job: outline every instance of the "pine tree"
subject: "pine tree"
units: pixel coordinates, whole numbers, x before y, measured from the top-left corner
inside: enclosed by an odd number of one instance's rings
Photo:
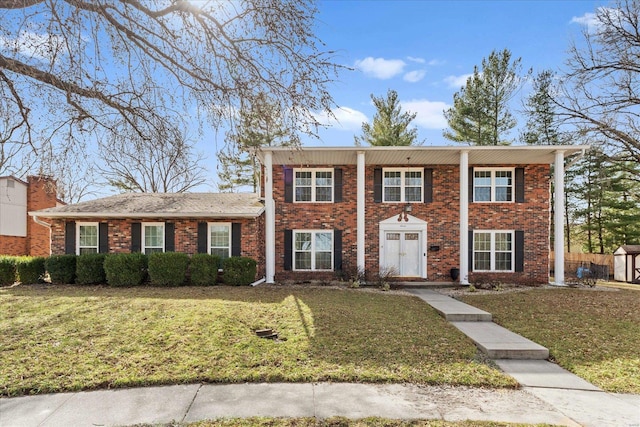
[[[359,146],[363,143],[367,143],[372,146],[402,146],[419,145],[423,142],[417,142],[417,128],[409,129],[410,124],[416,118],[416,113],[402,112],[399,102],[397,92],[390,89],[387,93],[387,98],[379,97],[375,97],[372,93],[371,98],[377,111],[373,119],[372,125],[366,122],[362,123],[362,137],[355,136],[355,144]]]
[[[238,124],[226,134],[227,144],[224,151],[220,152],[218,156],[218,189],[223,192],[234,192],[249,188],[255,193],[258,188],[258,180],[259,168],[252,153],[256,149],[265,146],[291,146],[299,144],[298,136],[291,130],[285,127],[282,119],[282,115],[277,105],[270,101],[265,94],[261,94],[253,104],[247,108],[240,111]]]
[[[467,79],[466,85],[454,95],[454,105],[443,113],[452,131],[443,132],[444,137],[457,142],[468,143],[472,145],[510,145],[511,141],[505,135],[516,126],[517,122],[509,110],[509,103],[521,86],[521,58],[511,61],[511,52],[505,49],[500,52],[493,51],[488,58],[482,59],[482,71],[475,67],[473,75]]]
[[[566,144],[569,139],[568,135],[560,130],[558,115],[552,96],[554,73],[548,69],[539,73],[535,78],[533,82],[533,90],[531,95],[526,99],[524,112],[527,118],[526,126],[524,131],[521,136],[522,141],[530,145],[559,145]]]

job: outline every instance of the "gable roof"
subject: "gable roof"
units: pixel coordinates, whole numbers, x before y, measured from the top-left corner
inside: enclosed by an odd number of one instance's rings
[[[265,206],[257,194],[241,193],[125,193],[117,195],[69,205],[29,212],[29,215],[48,218],[185,218],[225,218],[229,217],[242,218],[249,218],[261,216]]]
[[[356,164],[358,151],[365,154],[367,164],[382,165],[430,165],[447,164],[460,165],[460,152],[468,152],[469,165],[528,164],[554,164],[556,152],[563,152],[565,157],[584,152],[590,148],[588,145],[564,145],[552,146],[429,146],[349,147],[262,147],[256,151],[256,156],[264,163],[265,153],[271,152],[274,165],[339,165]]]

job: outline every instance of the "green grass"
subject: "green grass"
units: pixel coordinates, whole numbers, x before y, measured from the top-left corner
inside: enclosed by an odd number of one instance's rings
[[[89,389],[200,382],[214,383],[339,381],[352,382],[402,382],[500,387],[516,387],[516,382],[496,369],[475,361],[476,349],[468,339],[436,314],[428,305],[416,298],[362,290],[274,287],[233,287],[127,288],[52,286],[21,286],[0,290],[0,395],[10,396]],[[283,340],[275,341],[255,337],[254,329],[274,328]]]
[[[614,290],[600,291],[588,289],[538,289],[524,292],[484,295],[465,296],[463,301],[492,313],[495,322],[548,348],[551,356],[559,365],[601,388],[610,392],[640,393],[640,291]]]

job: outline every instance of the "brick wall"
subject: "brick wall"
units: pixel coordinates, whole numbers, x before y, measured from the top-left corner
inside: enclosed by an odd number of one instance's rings
[[[24,255],[28,254],[28,237],[10,236],[0,235],[0,254],[5,255],[12,255],[17,256]]]
[[[27,211],[33,211],[57,206],[56,187],[56,181],[51,178],[42,176],[27,176],[28,185],[27,196]],[[28,238],[27,245],[27,253],[32,256],[49,256],[51,252],[50,237],[50,228],[36,223],[30,216],[27,221],[27,234]]]
[[[78,220],[78,222],[96,222],[108,224],[108,231],[109,253],[131,253],[131,223],[136,222],[170,222],[174,224],[175,230],[175,251],[190,254],[198,253],[198,222],[232,222],[241,224],[241,255],[253,258],[258,262],[258,277],[264,276],[264,220],[262,216],[257,218],[248,218],[239,219],[235,218],[197,219],[190,218],[180,219],[146,218],[116,219],[94,218],[87,220]],[[65,219],[53,219],[52,224],[52,254],[65,254]]]
[[[533,165],[525,168],[525,203],[469,203],[469,230],[480,229],[525,230],[525,264],[523,273],[470,273],[470,280],[498,280],[511,283],[523,282],[548,283],[549,219],[549,183],[550,169],[548,165]],[[343,171],[343,203],[285,203],[283,167],[274,165],[274,197],[276,209],[276,280],[320,280],[334,277],[333,272],[305,272],[284,270],[284,229],[341,229],[343,234],[343,263],[352,266],[356,265],[357,253],[356,207],[357,201],[356,165],[339,166]],[[413,203],[411,215],[427,222],[427,246],[439,246],[439,251],[427,251],[427,281],[450,281],[450,268],[458,267],[459,253],[459,171],[456,165],[433,166],[433,203]],[[365,265],[369,277],[379,271],[379,223],[386,219],[399,216],[404,203],[374,203],[373,169],[382,166],[368,165],[366,169],[366,220]]]

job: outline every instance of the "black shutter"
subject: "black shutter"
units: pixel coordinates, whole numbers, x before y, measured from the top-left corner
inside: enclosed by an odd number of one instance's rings
[[[75,221],[67,221],[65,224],[65,254],[76,254],[76,228]]]
[[[469,202],[473,202],[474,200],[474,168],[470,166],[468,174],[469,181],[468,192],[468,198]]]
[[[515,202],[520,203],[525,202],[525,179],[524,168],[515,168]]]
[[[285,196],[285,202],[289,203],[293,202],[293,169],[291,168],[285,167],[283,171],[284,176]]]
[[[426,203],[431,203],[433,200],[433,169],[425,168],[424,171],[423,183],[424,187],[423,189],[424,193],[423,202]]]
[[[334,271],[342,270],[342,230],[334,230]]]
[[[108,253],[109,251],[108,232],[108,223],[100,223],[99,226],[99,253]]]
[[[473,239],[474,235],[473,230],[469,230],[468,233],[468,258],[467,263],[468,261],[468,267],[469,271],[473,271]]]
[[[241,223],[232,223],[231,232],[231,256],[241,256],[241,242],[242,238],[241,233]]]
[[[375,168],[374,171],[374,202],[379,203],[383,202],[382,201],[382,169],[380,168]]]
[[[175,224],[173,223],[165,222],[165,252],[175,252]]]
[[[524,272],[524,231],[515,231],[515,272]]]
[[[343,183],[343,170],[335,167],[334,172],[334,203],[341,202],[343,201],[342,191]]]
[[[292,254],[293,234],[292,230],[284,230],[284,270],[292,270]]]
[[[208,246],[207,248],[208,238],[207,234],[208,232],[208,224],[205,222],[199,222],[197,226],[197,249],[198,253],[208,253]]]
[[[141,223],[137,222],[131,223],[131,252],[141,252]]]

